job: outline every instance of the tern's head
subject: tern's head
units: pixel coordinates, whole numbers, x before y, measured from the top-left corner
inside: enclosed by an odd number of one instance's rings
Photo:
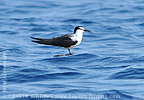
[[[76,28],[75,26],[74,33],[80,32],[78,33],[83,33],[85,31],[91,32],[90,31],[85,29],[81,26],[77,26]]]

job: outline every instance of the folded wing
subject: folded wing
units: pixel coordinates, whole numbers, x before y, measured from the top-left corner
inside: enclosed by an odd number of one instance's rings
[[[66,35],[60,37],[56,37],[51,39],[45,39],[39,38],[31,37],[32,39],[36,39],[31,41],[37,43],[41,44],[50,45],[63,47],[67,48],[73,46],[71,45],[75,45],[78,41],[74,41],[70,38],[68,38],[72,35],[70,34]]]

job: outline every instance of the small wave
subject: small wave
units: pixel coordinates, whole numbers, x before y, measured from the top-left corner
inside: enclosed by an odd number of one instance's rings
[[[68,93],[66,94],[71,93],[69,94],[78,93],[83,93],[81,94],[90,93],[88,94],[92,93],[92,91],[87,89],[67,89],[69,90],[61,91],[61,93],[65,94],[63,93]],[[80,87],[79,86],[79,88],[80,88]]]
[[[30,17],[28,18],[13,18],[12,20],[16,21],[27,22],[31,22],[36,21],[41,19],[39,18]]]
[[[66,67],[57,67],[61,70],[72,71],[79,71],[77,69]]]
[[[64,20],[64,22],[79,22],[80,20],[80,22],[84,20],[81,19],[67,19],[69,20]]]
[[[143,62],[144,60],[144,56],[140,56],[142,57],[130,57],[127,59],[125,59],[118,62],[122,63],[136,63]]]
[[[111,79],[144,79],[144,69],[142,68],[129,68],[125,70],[114,74],[109,77]]]
[[[14,56],[22,56],[26,55],[26,53],[22,47],[13,47],[5,50],[7,51],[9,55]],[[20,54],[22,55],[17,55]]]
[[[80,19],[69,19],[62,21],[65,22],[71,22],[76,23],[80,22],[82,24],[88,24],[86,25],[90,24],[94,24],[96,22],[93,21]]]
[[[121,21],[126,22],[133,22],[140,21],[142,19],[138,17],[131,17],[133,18],[121,19]]]
[[[80,23],[84,24],[88,24],[86,25],[90,24],[94,24],[96,22],[92,21],[83,21]]]
[[[0,71],[3,71],[3,65],[0,65]]]
[[[35,32],[42,32],[47,31],[45,32],[49,31],[49,29],[42,27],[37,27],[30,29],[30,31]]]
[[[107,97],[111,97],[113,95],[114,97],[114,95],[118,97],[116,98],[117,97],[113,98],[114,99],[118,100],[116,99],[120,100],[118,99],[123,100],[136,100],[136,98],[135,97],[130,95],[129,93],[119,90],[110,90],[108,91],[104,91],[105,93],[103,94],[107,96]],[[107,99],[108,99],[109,98],[107,98]],[[111,99],[112,99],[112,98],[111,98]]]
[[[42,70],[34,68],[29,68],[27,69],[23,69],[19,71],[22,72],[37,72],[35,73],[40,72],[40,73],[43,72],[47,72],[44,70]]]
[[[39,61],[41,61],[48,62],[46,61],[59,64],[66,64],[70,63],[71,65],[72,62],[76,62],[74,63],[79,62],[81,62],[83,59],[87,59],[97,57],[97,55],[86,53],[82,54],[80,54],[68,56],[57,57],[51,58],[46,58],[38,60]]]
[[[133,8],[133,9],[138,10],[144,10],[144,7],[142,6],[136,6],[134,7]]]
[[[8,14],[27,14],[31,12],[27,10],[11,10],[13,11],[9,10],[5,12]]]
[[[44,9],[48,8],[48,6],[44,6],[36,5],[26,5],[22,6],[15,6],[18,8],[26,8],[29,9],[27,8],[32,9]]]
[[[110,26],[112,27],[108,26],[107,29],[108,30],[120,30],[123,29],[119,26]]]
[[[138,24],[140,26],[144,26],[144,25],[143,21],[142,23]]]
[[[45,80],[55,80],[59,79],[57,80],[73,79],[78,76],[79,78],[81,75],[85,75],[83,73],[75,72],[70,72],[54,73],[50,73],[44,70],[40,70],[30,69],[31,70],[27,69],[23,69],[25,70],[20,70],[19,72],[11,74],[8,74],[8,76],[7,81],[11,83],[14,83],[12,82],[16,83],[31,82],[33,82]]]
[[[4,31],[0,31],[0,35],[1,34],[13,35],[18,34],[18,32],[5,30]]]
[[[98,61],[103,62],[113,63],[118,61],[122,58],[120,57],[111,57],[107,56],[109,57],[103,57],[98,59]]]
[[[130,40],[128,38],[120,37],[107,37],[105,38],[97,39],[97,41],[125,41],[123,40],[128,41]]]
[[[109,67],[110,66],[102,67],[95,65],[90,66],[92,65],[83,67],[85,69],[100,69],[105,70],[110,69],[108,70],[115,69],[120,69],[129,67],[130,65],[117,66]]]
[[[110,7],[112,8],[108,7],[106,8],[101,8],[97,10],[100,11],[111,11],[117,9],[115,8],[114,8]]]
[[[88,58],[91,57],[89,58],[93,57],[91,58],[96,57],[98,56],[93,54],[88,53],[84,53],[82,54],[73,55],[72,57],[77,58],[77,57],[80,58]]]
[[[125,10],[118,10],[111,13],[130,13],[134,11],[130,10],[127,10],[123,9]]]

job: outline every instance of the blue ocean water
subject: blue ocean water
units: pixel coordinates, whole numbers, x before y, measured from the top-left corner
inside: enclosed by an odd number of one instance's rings
[[[41,98],[41,100],[71,100],[75,99],[94,100],[144,100],[144,0],[78,0],[13,0],[1,0],[0,3],[0,71],[1,75],[0,82],[0,92],[1,100],[40,100],[39,95],[37,98],[33,98],[29,95],[39,94],[50,95],[54,97],[46,98]],[[69,51],[56,47],[43,45],[32,43],[30,37],[53,38],[51,37],[72,33],[75,26],[82,26],[87,29],[91,30],[91,33],[85,32],[83,39],[81,44],[70,51],[75,55],[63,57],[53,57],[54,55],[61,54],[67,54]],[[13,97],[24,94],[29,96],[24,98],[20,97]],[[100,95],[105,96],[105,98],[97,96]],[[72,98],[68,98],[68,96],[74,96]],[[61,97],[55,97],[57,96],[63,96]],[[67,96],[65,99],[64,96]]]

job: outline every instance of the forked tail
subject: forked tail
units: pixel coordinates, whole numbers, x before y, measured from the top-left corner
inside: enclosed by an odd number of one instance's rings
[[[32,39],[36,39],[31,41],[37,43],[42,44],[51,45],[51,39],[43,39],[39,38],[31,37]]]

